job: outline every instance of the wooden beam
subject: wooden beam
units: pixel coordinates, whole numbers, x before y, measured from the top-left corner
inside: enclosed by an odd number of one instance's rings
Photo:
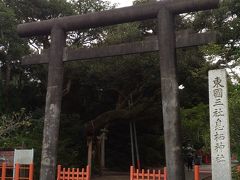
[[[65,53],[63,61],[65,62],[70,61],[81,60],[85,60],[97,58],[102,58],[114,56],[127,55],[141,53],[154,52],[159,50],[158,45],[158,41],[156,36],[154,36],[149,39],[142,41],[130,43],[126,43],[122,44],[96,48],[85,48],[77,49],[65,48]],[[203,45],[209,43],[216,42],[216,32],[204,33],[195,33],[189,34],[187,30],[183,32],[177,32],[176,43],[176,48],[182,48]],[[42,54],[38,55],[30,55],[23,57],[22,61],[22,65],[40,64],[44,64],[48,63],[49,59],[49,51],[47,48]]]
[[[206,10],[215,8],[219,5],[219,0],[177,0],[173,1],[164,1],[149,3],[142,5],[122,8],[114,9],[106,11],[91,13],[82,15],[65,17],[52,19],[39,22],[34,22],[22,24],[18,25],[17,30],[18,34],[22,37],[29,37],[33,36],[46,35],[50,34],[52,28],[56,23],[60,26],[66,31],[71,31],[79,29],[83,29],[94,28],[102,26],[106,26],[143,20],[156,18],[159,10],[161,7],[165,7],[173,13],[177,14],[202,10]]]

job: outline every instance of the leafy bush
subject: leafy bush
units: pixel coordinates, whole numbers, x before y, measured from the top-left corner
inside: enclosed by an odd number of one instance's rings
[[[23,108],[18,112],[13,112],[9,114],[2,114],[0,117],[0,140],[4,140],[4,139],[8,138],[19,130],[23,128],[23,127],[27,127],[31,126],[31,115],[26,113],[25,109]]]

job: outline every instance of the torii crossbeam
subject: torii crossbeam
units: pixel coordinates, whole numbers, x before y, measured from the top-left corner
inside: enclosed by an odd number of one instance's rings
[[[178,45],[182,43],[175,40],[174,16],[178,14],[215,8],[219,5],[219,0],[178,0],[172,1],[168,1],[163,1],[142,5],[110,10],[82,15],[66,17],[37,22],[22,24],[18,26],[18,34],[22,37],[27,37],[45,35],[51,34],[51,43],[50,50],[39,56],[33,55],[32,58],[26,57],[23,62],[25,64],[31,64],[48,63],[48,80],[46,100],[42,154],[40,180],[54,180],[56,167],[56,152],[58,139],[62,94],[63,74],[64,62],[73,60],[90,59],[94,58],[145,52],[159,51],[160,59],[161,84],[162,102],[162,107],[164,126],[165,147],[168,176],[169,180],[185,180],[183,160],[181,155],[180,122],[178,115],[179,106],[178,99],[178,87],[176,75],[176,64],[175,51],[176,47],[181,47],[201,44],[210,42],[214,40],[214,36],[195,34],[195,40],[193,41],[188,37],[183,38],[187,43],[184,45]],[[158,37],[150,41],[137,42],[133,43],[111,46],[105,48],[93,49],[85,49],[73,50],[65,48],[66,38],[66,31],[79,30],[130,22],[143,20],[157,18],[158,28]],[[196,38],[201,36],[205,38],[200,39]],[[100,52],[104,52],[102,56]]]
[[[101,58],[116,56],[133,54],[142,53],[155,52],[159,51],[158,40],[156,36],[152,36],[151,38],[147,40],[134,42],[130,43],[126,43],[104,47],[92,48],[80,48],[78,49],[64,48],[64,55],[63,62],[82,60]],[[188,30],[185,31],[177,32],[176,39],[176,48],[183,48],[197,46],[215,42],[217,36],[215,32],[201,33],[193,33]],[[35,54],[26,56],[22,58],[21,64],[24,65],[41,64],[45,64],[49,63],[49,56],[50,50],[46,48],[42,54]]]

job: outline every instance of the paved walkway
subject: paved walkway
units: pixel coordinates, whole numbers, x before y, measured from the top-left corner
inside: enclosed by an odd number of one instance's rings
[[[201,165],[200,168],[200,179],[203,180],[211,180],[211,165]],[[194,178],[194,172],[193,170],[189,171],[187,169],[185,170],[186,180],[193,180]]]

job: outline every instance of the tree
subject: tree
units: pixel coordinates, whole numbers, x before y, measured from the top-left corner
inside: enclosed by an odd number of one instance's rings
[[[240,122],[238,118],[239,110],[238,106],[239,92],[239,74],[238,70],[240,55],[239,41],[240,39],[239,26],[240,10],[239,1],[234,0],[232,1],[222,1],[220,8],[209,12],[204,14],[200,13],[195,14],[195,18],[193,22],[193,27],[199,31],[204,31],[215,30],[219,35],[217,44],[213,44],[206,46],[201,49],[206,55],[207,60],[217,68],[224,68],[228,71],[229,77],[228,75],[229,83],[228,82],[229,89],[229,111],[230,115],[231,147],[234,152],[239,152],[239,144],[237,143],[239,140],[239,133],[236,127]]]
[[[206,13],[197,13],[194,17],[193,26],[196,30],[201,31],[205,31],[214,30],[219,33],[218,39],[218,43],[207,46],[202,49],[209,61],[211,61],[220,67],[228,69],[231,76],[238,81],[239,79],[239,75],[236,70],[236,68],[239,64],[240,53],[239,44],[240,37],[239,28],[240,8],[238,0],[234,0],[230,1],[225,0],[220,4],[220,8]]]
[[[240,103],[239,98],[240,100],[240,93],[239,84],[231,85],[233,84],[229,83],[229,102],[229,110],[230,122],[231,144],[232,152],[234,152],[238,154],[238,161],[240,158],[240,145],[239,141],[240,137],[240,132],[238,126],[239,128],[240,123],[240,119],[239,117],[240,111],[239,107]]]
[[[5,114],[0,116],[0,141],[3,142],[3,146],[6,146],[6,142],[10,140],[9,139],[13,138],[14,134],[16,137],[16,133],[21,131],[23,128],[31,126],[31,115],[28,115],[25,111],[25,109],[22,109],[18,112],[14,112],[10,114]]]
[[[1,67],[0,65],[1,71],[1,87],[2,89],[0,98],[1,97],[2,97],[4,106],[0,105],[2,110],[7,110],[12,104],[9,99],[10,94],[11,92],[10,87],[18,86],[20,82],[19,82],[21,78],[20,77],[18,73],[18,71],[22,68],[19,68],[19,64],[21,56],[26,53],[28,48],[27,47],[23,40],[20,39],[15,31],[17,22],[16,21],[16,17],[13,11],[8,7],[1,1],[0,3],[1,15],[0,22],[2,26],[0,28],[1,35],[0,38],[0,58]]]
[[[108,124],[108,127],[113,130],[111,133],[112,142],[122,142],[118,134],[120,133],[126,142],[128,131],[127,123],[122,123],[117,125],[112,123],[122,121],[126,122],[131,121],[141,122],[152,129],[151,123],[155,124],[159,128],[159,132],[153,135],[149,132],[138,135],[143,139],[146,137],[154,137],[155,142],[162,141],[157,146],[145,148],[145,154],[154,154],[153,157],[157,157],[163,161],[163,150],[159,154],[159,149],[163,148],[163,142],[161,138],[163,137],[162,122],[159,110],[161,109],[159,72],[158,61],[158,56],[155,52],[144,55],[139,55],[109,58],[103,62],[93,62],[73,63],[77,70],[71,69],[72,74],[68,77],[74,77],[74,81],[72,81],[72,88],[69,94],[65,98],[64,107],[72,112],[80,112],[88,127],[95,130],[95,135],[98,135],[100,127],[103,127]],[[198,137],[191,141],[199,148],[204,145],[209,146],[208,133],[202,130],[209,126],[206,122],[208,113],[206,109],[208,101],[207,84],[207,71],[212,68],[211,64],[207,62],[204,57],[205,54],[198,48],[195,47],[190,49],[182,49],[178,51],[179,79],[179,83],[185,87],[180,93],[182,112],[189,110],[195,111],[199,108],[202,112],[197,115],[197,120],[192,123],[191,129],[196,130],[200,125]],[[130,23],[111,27],[106,32],[106,37],[101,45],[133,41],[141,39],[142,33],[145,36],[154,35],[155,29],[151,24],[145,24],[146,22]],[[129,152],[117,152],[124,157],[129,160],[129,156],[130,148],[124,143],[118,143],[118,149],[127,148]],[[128,100],[133,96],[133,106],[129,112]],[[112,164],[119,164],[115,158],[111,158]],[[142,140],[140,146],[144,149],[146,141]],[[193,119],[184,118],[185,125]],[[109,151],[116,155],[117,151],[112,148]],[[149,163],[146,158],[144,162],[145,164]],[[147,124],[149,119],[154,120]],[[78,96],[72,92],[78,92]],[[194,106],[199,107],[194,110]],[[185,130],[189,127],[184,126]],[[75,97],[84,97],[79,99]],[[111,148],[115,145],[112,143]],[[66,102],[73,102],[70,104]]]
[[[181,109],[181,119],[183,127],[183,143],[185,147],[189,144],[193,146],[195,150],[196,149],[199,149],[205,146],[205,149],[210,149],[210,133],[209,120],[208,105],[200,104],[188,109]]]

